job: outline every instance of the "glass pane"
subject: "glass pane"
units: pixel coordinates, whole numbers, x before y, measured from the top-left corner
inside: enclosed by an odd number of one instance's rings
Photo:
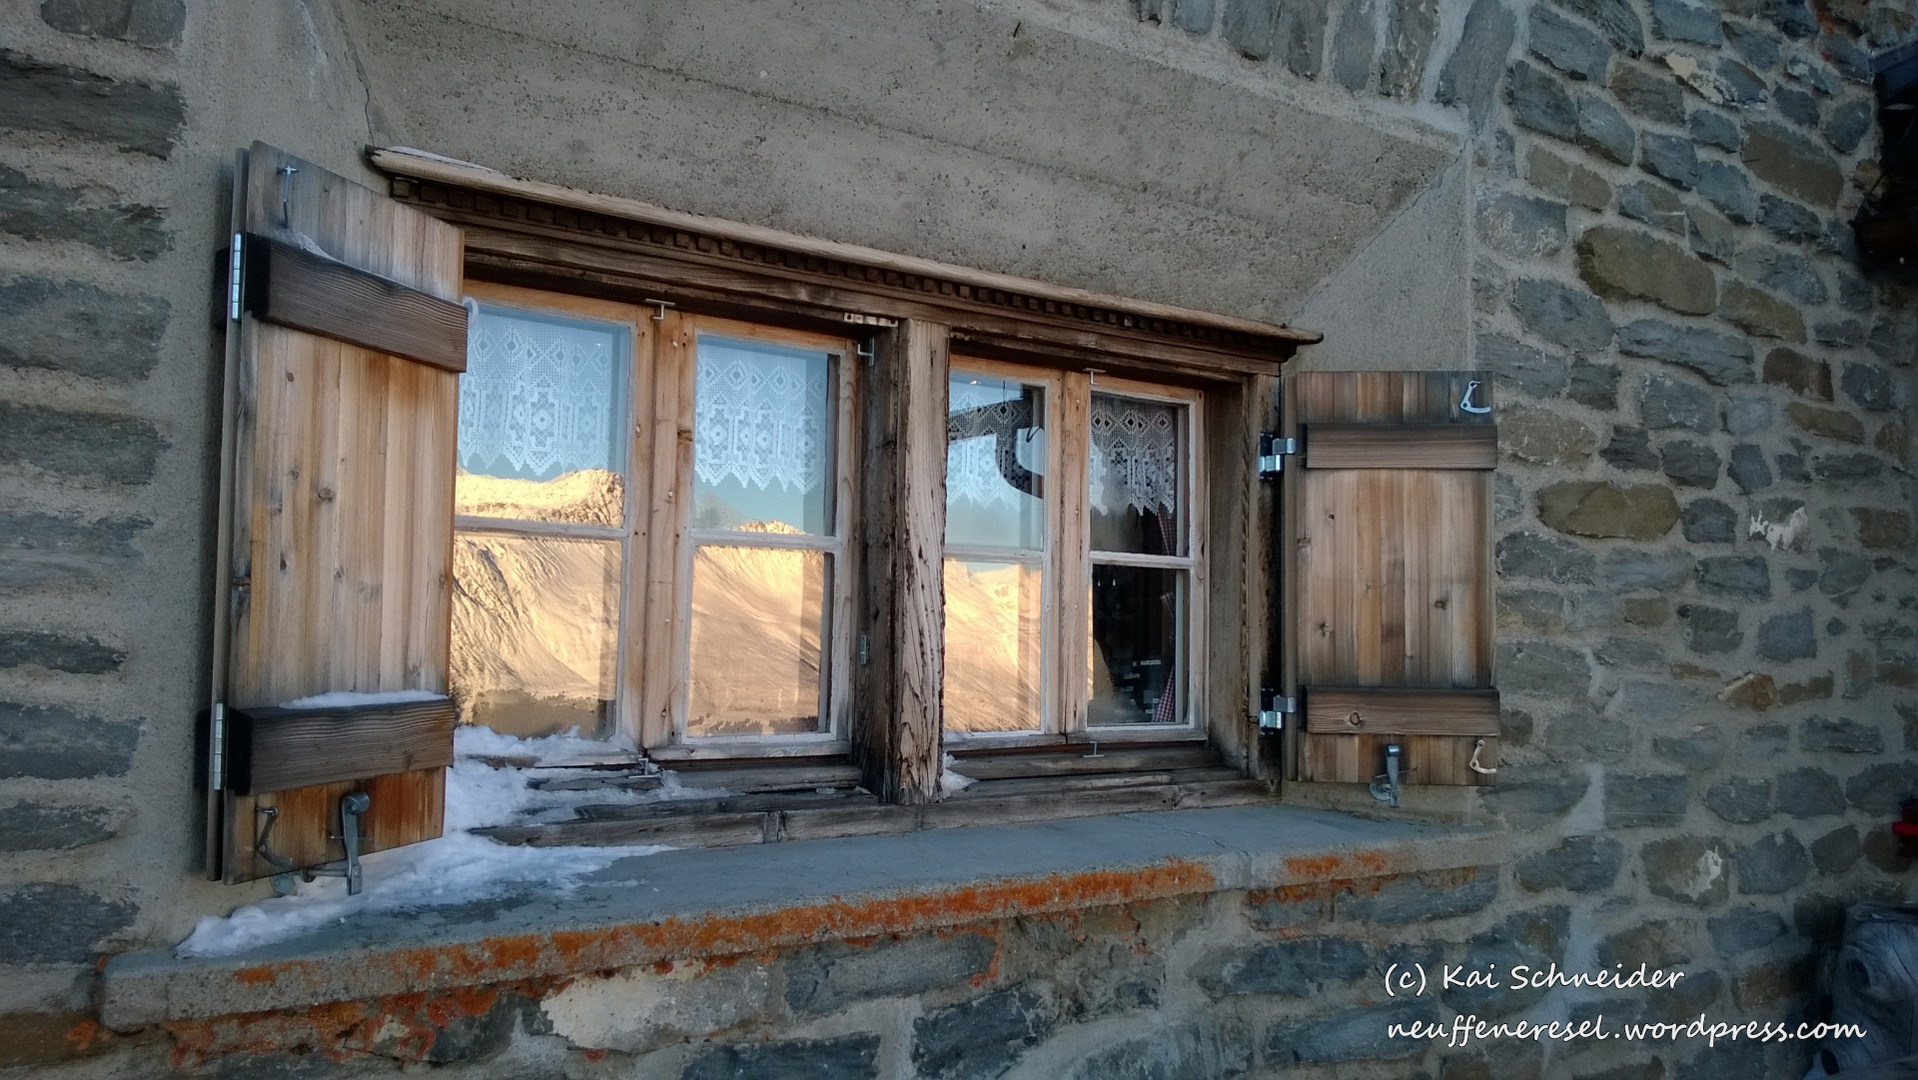
[[[687,735],[697,737],[809,733],[819,730],[828,590],[828,556],[823,552],[706,544],[697,547],[692,582],[691,680]]]
[[[945,538],[948,543],[1038,550],[1045,543],[1044,478],[1046,455],[1043,390],[1013,381],[955,373],[950,380],[947,444],[947,520]]]
[[[629,363],[629,330],[617,325],[483,306],[469,320],[468,370],[459,379],[457,514],[619,526],[623,520],[625,373]]]
[[[947,559],[943,562],[946,594],[943,709],[946,728],[966,732],[1032,731],[1041,728],[1041,570],[1037,564]]]
[[[1184,719],[1180,701],[1183,672],[1180,631],[1183,621],[1185,572],[1169,569],[1094,565],[1091,594],[1092,640],[1088,658],[1090,671],[1088,724],[1095,725],[1180,722]]]
[[[1092,550],[1174,555],[1185,555],[1182,516],[1183,406],[1096,393],[1091,396],[1090,509]]]
[[[830,354],[741,340],[701,337],[698,342],[696,393],[694,523],[697,528],[832,534],[832,376]]]
[[[463,532],[455,536],[451,652],[449,688],[464,722],[485,725],[505,734],[532,736],[561,732],[576,726],[588,737],[611,732],[615,693],[621,548],[619,542],[510,536]]]

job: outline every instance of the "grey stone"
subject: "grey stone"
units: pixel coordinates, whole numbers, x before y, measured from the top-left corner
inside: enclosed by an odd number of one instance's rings
[[[1748,127],[1742,159],[1753,175],[1818,205],[1835,206],[1844,186],[1844,179],[1837,162],[1829,153],[1807,139],[1780,126],[1758,122]]]
[[[1860,84],[1868,84],[1872,81],[1871,58],[1857,43],[1840,34],[1826,34],[1821,37],[1818,43],[1819,52],[1847,79]]]
[[[1760,197],[1758,222],[1775,235],[1788,242],[1802,242],[1820,237],[1826,232],[1824,222],[1812,211],[1795,203],[1766,194]]]
[[[1816,360],[1792,349],[1780,347],[1767,354],[1763,367],[1763,382],[1784,386],[1799,395],[1826,401],[1832,400],[1833,386],[1829,367],[1823,360]]]
[[[1842,604],[1856,594],[1870,576],[1871,566],[1869,559],[1855,553],[1827,547],[1819,549],[1820,571],[1817,579],[1821,592],[1838,600]]]
[[[1333,73],[1336,80],[1348,90],[1355,92],[1362,91],[1369,81],[1376,45],[1373,0],[1346,0],[1333,43]]]
[[[1613,773],[1607,776],[1605,788],[1605,828],[1610,829],[1675,825],[1683,818],[1689,794],[1687,778],[1681,774],[1624,775]]]
[[[1611,187],[1605,179],[1589,168],[1566,160],[1535,144],[1528,150],[1526,176],[1533,186],[1569,202],[1597,210],[1604,210],[1611,204]]]
[[[29,240],[66,241],[87,245],[122,259],[150,260],[170,249],[170,238],[161,225],[163,213],[149,205],[82,206],[79,191],[33,180],[11,168],[0,166],[0,231]]]
[[[1571,367],[1567,395],[1573,401],[1601,411],[1611,411],[1617,408],[1618,367],[1607,364],[1597,363],[1581,358],[1575,358]]]
[[[1318,77],[1322,69],[1325,46],[1325,34],[1330,0],[1299,0],[1282,6],[1279,17],[1279,36],[1286,65],[1293,74],[1309,79]]]
[[[1803,0],[1766,0],[1766,15],[1787,37],[1799,39],[1815,36],[1818,32],[1818,23]]]
[[[1788,726],[1782,723],[1758,724],[1746,730],[1743,739],[1743,746],[1748,756],[1755,760],[1769,760],[1789,751],[1790,731]]]
[[[1677,196],[1660,185],[1644,182],[1638,182],[1622,187],[1619,196],[1619,211],[1623,216],[1650,224],[1669,232],[1685,235],[1688,228],[1688,218],[1685,205]]]
[[[1687,504],[1680,519],[1684,528],[1684,538],[1691,543],[1736,543],[1738,539],[1738,512],[1716,499],[1696,499]]]
[[[153,523],[143,518],[109,518],[90,521],[37,513],[10,513],[0,508],[0,587],[22,589],[53,584],[96,585],[114,574],[132,569],[141,561],[132,541]]]
[[[735,1080],[747,1077],[765,1080],[875,1080],[879,1076],[878,1057],[882,1038],[876,1034],[856,1034],[832,1038],[708,1045],[699,1049],[682,1070],[680,1080]],[[966,1075],[958,1073],[940,1073],[944,1076]]]
[[[1695,185],[1696,191],[1732,220],[1741,224],[1754,222],[1757,212],[1756,197],[1744,170],[1733,164],[1707,158],[1697,161]]]
[[[1571,583],[1592,584],[1596,566],[1595,558],[1588,550],[1570,542],[1529,532],[1519,532],[1502,537],[1498,542],[1496,552],[1498,572],[1502,575],[1524,578],[1540,578],[1563,584]]]
[[[1689,190],[1699,181],[1699,162],[1692,143],[1688,137],[1647,132],[1641,140],[1641,167],[1646,171],[1670,182],[1679,188]]]
[[[1818,456],[1814,459],[1812,469],[1814,475],[1821,480],[1841,482],[1849,482],[1876,479],[1883,471],[1883,462],[1878,458],[1868,454],[1834,454]]]
[[[1820,874],[1835,875],[1845,872],[1863,856],[1863,846],[1857,830],[1849,825],[1843,825],[1813,840],[1808,848],[1814,864]]]
[[[1602,665],[1646,669],[1664,669],[1666,659],[1663,650],[1657,643],[1634,636],[1613,636],[1607,638],[1595,648],[1594,654]]]
[[[1622,718],[1629,718],[1633,726],[1669,724],[1695,713],[1702,704],[1696,691],[1686,686],[1640,679],[1629,679],[1623,682],[1606,709],[1606,717],[1615,727]]]
[[[1737,260],[1737,268],[1743,276],[1777,292],[1781,292],[1808,305],[1824,303],[1830,297],[1823,281],[1805,257],[1779,249],[1755,245],[1742,251]]]
[[[1640,853],[1647,885],[1654,894],[1675,901],[1709,907],[1723,903],[1729,892],[1729,861],[1719,840],[1695,836],[1680,836],[1645,844]]]
[[[1752,64],[1762,69],[1769,69],[1777,65],[1779,57],[1780,37],[1759,27],[1739,22],[1726,22],[1721,25],[1732,46]]]
[[[1771,595],[1769,565],[1763,556],[1724,556],[1701,559],[1698,568],[1698,583],[1700,591],[1708,595],[1752,599],[1768,599]]]
[[[1590,683],[1591,673],[1589,662],[1580,651],[1543,641],[1500,641],[1497,647],[1497,668],[1501,676],[1501,687],[1512,691],[1562,695],[1569,687],[1582,688]]]
[[[1743,639],[1737,612],[1696,604],[1679,607],[1678,613],[1684,624],[1684,632],[1688,647],[1694,652],[1703,655],[1712,655],[1735,650]]]
[[[96,776],[118,776],[126,774],[141,730],[138,723],[107,720],[61,707],[0,701],[0,778],[31,777],[50,779],[74,779]]]
[[[1742,492],[1749,493],[1769,487],[1773,482],[1772,473],[1761,449],[1756,444],[1742,443],[1733,448],[1727,469],[1728,475]]]
[[[1693,574],[1694,560],[1690,554],[1682,550],[1651,552],[1628,548],[1614,548],[1605,555],[1604,566],[1605,581],[1620,591],[1648,589],[1669,590],[1683,582]]]
[[[1494,478],[1494,511],[1495,523],[1503,524],[1522,516],[1524,509],[1523,496],[1515,479],[1505,474],[1501,474]]]
[[[1722,419],[1723,430],[1732,435],[1745,435],[1764,430],[1771,425],[1773,418],[1773,404],[1769,397],[1756,394],[1746,395],[1735,394],[1727,396]]]
[[[1716,46],[1723,41],[1718,13],[1707,6],[1691,4],[1681,0],[1652,0],[1651,8],[1653,32],[1656,36],[1667,39]]]
[[[1583,770],[1573,771],[1554,766],[1502,766],[1499,785],[1480,794],[1489,807],[1514,827],[1532,828],[1559,818],[1583,797],[1591,782]]]
[[[1772,786],[1769,781],[1743,777],[1733,777],[1714,785],[1706,791],[1703,804],[1720,818],[1732,824],[1748,824],[1763,820],[1771,814]]]
[[[1848,348],[1861,344],[1866,338],[1866,329],[1859,320],[1849,319],[1814,322],[1812,329],[1812,339],[1822,344]]]
[[[1765,104],[1769,97],[1767,83],[1748,67],[1727,56],[1721,56],[1713,67],[1717,80],[1717,86],[1723,90],[1726,102],[1741,108],[1751,109]]]
[[[1863,425],[1856,416],[1836,409],[1821,408],[1804,402],[1792,401],[1785,406],[1786,417],[1800,430],[1813,435],[1845,442],[1862,443],[1864,435]]]
[[[1911,515],[1905,513],[1864,507],[1854,507],[1852,512],[1857,523],[1860,543],[1869,550],[1903,550],[1910,545],[1913,532]],[[1899,627],[1909,635],[1910,628],[1907,624]]]
[[[1209,33],[1215,20],[1215,0],[1177,0],[1173,15],[1173,22],[1181,29],[1198,36],[1203,36]]]
[[[1636,133],[1624,115],[1603,98],[1593,93],[1586,93],[1579,97],[1576,104],[1577,128],[1577,145],[1621,165],[1629,165],[1633,161],[1636,144]]]
[[[1079,1060],[1066,1080],[1207,1080],[1243,1077],[1250,1069],[1253,1048],[1241,1029],[1201,1022],[1178,1024],[1106,1046]]]
[[[186,18],[185,0],[44,0],[40,8],[41,17],[49,25],[64,32],[96,38],[127,41],[150,47],[178,45]]]
[[[1779,338],[1795,342],[1804,342],[1806,335],[1803,319],[1795,305],[1733,279],[1725,283],[1720,295],[1719,317],[1752,335]]]
[[[1874,817],[1889,819],[1899,812],[1899,803],[1918,795],[1918,766],[1908,760],[1873,765],[1852,776],[1845,784],[1846,801],[1854,808]]]
[[[1015,986],[948,1008],[933,1010],[914,1020],[911,1058],[919,1076],[939,1080],[998,1076],[1012,1066],[1025,1051],[1042,1040],[1056,1022],[1048,1000],[1025,986]]]
[[[1820,116],[1817,104],[1810,94],[1788,87],[1780,87],[1773,93],[1773,100],[1779,112],[1789,119],[1807,128],[1816,128],[1820,122]]]
[[[169,319],[170,305],[162,298],[111,292],[85,282],[29,276],[0,285],[0,365],[58,370],[86,376],[125,379],[145,378],[157,361],[159,341]]]
[[[1528,330],[1549,341],[1574,351],[1597,351],[1611,344],[1614,328],[1603,304],[1596,296],[1547,280],[1520,280],[1513,285],[1512,307],[1515,313]]]
[[[1801,730],[1800,746],[1807,751],[1822,752],[1881,754],[1886,748],[1882,732],[1872,724],[1844,718],[1834,720],[1819,716],[1813,716],[1806,719]]]
[[[1365,1007],[1347,1007],[1331,1014],[1281,1022],[1270,1029],[1264,1048],[1266,1064],[1285,1063],[1312,1064],[1367,1060],[1393,1060],[1424,1052],[1416,1040],[1389,1038],[1386,1034],[1389,1027],[1436,1020],[1437,1012],[1433,1004],[1415,999]]]
[[[1532,53],[1576,80],[1604,82],[1607,67],[1613,51],[1611,45],[1603,38],[1551,8],[1537,6],[1532,9],[1530,19],[1530,49]]]
[[[1722,956],[1731,957],[1765,947],[1785,934],[1788,928],[1783,918],[1775,912],[1748,907],[1732,909],[1707,921],[1714,946]]]
[[[168,156],[184,125],[184,103],[178,88],[111,79],[71,66],[44,61],[7,50],[0,50],[0,127],[47,132],[97,142],[162,158]]]
[[[1691,249],[1702,257],[1726,265],[1732,264],[1738,249],[1737,228],[1730,220],[1709,207],[1693,203],[1687,208]]]
[[[61,963],[90,963],[102,941],[129,928],[137,915],[137,906],[124,900],[113,900],[73,885],[35,882],[0,895],[0,964]]]
[[[1493,314],[1502,309],[1510,281],[1510,274],[1497,262],[1486,259],[1479,259],[1474,262],[1472,278],[1473,302],[1475,309],[1486,314]]]
[[[1647,430],[1643,428],[1622,427],[1615,428],[1607,444],[1601,451],[1601,457],[1616,468],[1629,471],[1652,471],[1659,467],[1658,457],[1651,446]]]
[[[1617,333],[1620,351],[1626,355],[1654,359],[1694,371],[1716,385],[1729,386],[1756,382],[1753,368],[1755,354],[1750,344],[1742,340],[1704,330],[1679,326],[1659,320],[1641,319],[1620,328]]]
[[[1515,20],[1510,10],[1497,0],[1475,0],[1467,14],[1459,43],[1443,68],[1436,89],[1435,99],[1442,105],[1464,105],[1475,128],[1482,125],[1492,109],[1498,84],[1515,36]]]
[[[1840,271],[1834,274],[1838,287],[1840,305],[1854,311],[1864,312],[1870,310],[1874,302],[1874,295],[1870,283],[1854,275]]]
[[[911,996],[987,974],[997,952],[997,943],[977,933],[963,933],[944,938],[928,934],[902,939],[885,939],[861,949],[834,942],[797,954],[787,964],[786,1003],[797,1015],[830,1013],[852,1002],[874,997]]]
[[[1279,4],[1274,0],[1224,0],[1220,26],[1221,38],[1249,59],[1264,60],[1273,54],[1279,19]]]
[[[1709,446],[1689,440],[1678,440],[1667,444],[1661,449],[1660,462],[1663,473],[1677,485],[1710,489],[1715,487],[1722,463],[1716,452]]]
[[[103,645],[97,639],[33,630],[0,630],[0,668],[31,666],[80,674],[100,674],[117,670],[126,657],[126,652]]]
[[[1559,252],[1566,239],[1566,205],[1495,189],[1481,188],[1477,197],[1477,214],[1478,238],[1494,251],[1519,260],[1543,258]]]
[[[1494,927],[1469,939],[1464,948],[1472,966],[1507,972],[1521,965],[1542,969],[1561,960],[1568,926],[1568,910],[1560,906],[1517,913]],[[1517,988],[1502,980],[1496,986],[1456,986],[1439,990],[1443,1005],[1458,1012],[1491,1019],[1510,1015],[1532,1006],[1544,996],[1544,987]]]
[[[1874,364],[1853,362],[1845,365],[1839,384],[1842,391],[1860,407],[1869,411],[1896,411],[1898,406],[1896,382],[1885,369]]]
[[[1380,92],[1389,96],[1415,100],[1419,98],[1422,82],[1439,23],[1438,0],[1393,0],[1388,12],[1387,33],[1380,65]]]
[[[1577,421],[1549,410],[1511,403],[1503,408],[1498,437],[1500,451],[1518,460],[1545,465],[1579,465],[1589,460],[1597,446],[1595,433]]]
[[[1870,130],[1873,114],[1872,103],[1864,98],[1840,104],[1834,107],[1825,120],[1823,131],[1830,144],[1841,153],[1848,154],[1856,149]]]
[[[55,473],[79,477],[96,477],[113,483],[143,484],[151,480],[159,453],[168,445],[151,423],[143,420],[99,414],[66,412],[0,402],[0,462],[24,462]]]
[[[1635,55],[1642,53],[1644,46],[1644,31],[1642,21],[1628,0],[1559,0],[1560,6],[1596,24],[1620,49]]]
[[[37,802],[18,801],[0,809],[0,852],[51,851],[76,849],[111,839],[118,831],[115,815],[103,807],[61,805]]]
[[[1770,834],[1739,850],[1735,857],[1741,893],[1765,895],[1782,893],[1802,882],[1810,873],[1811,866],[1808,854],[1795,836],[1786,832]]]
[[[1742,148],[1743,132],[1735,122],[1721,114],[1705,109],[1698,109],[1692,113],[1689,119],[1689,133],[1697,144],[1715,147],[1736,153]]]
[[[1519,860],[1514,867],[1515,879],[1526,891],[1536,893],[1560,887],[1576,893],[1588,893],[1608,889],[1616,878],[1625,856],[1624,846],[1614,839],[1592,836],[1575,836],[1564,840],[1554,847]]]
[[[1578,134],[1578,110],[1570,95],[1553,76],[1523,61],[1512,63],[1506,83],[1507,98],[1517,124],[1569,143],[1576,141]]]
[[[1842,815],[1845,811],[1845,799],[1837,779],[1829,773],[1816,767],[1802,767],[1781,773],[1776,779],[1777,805],[1779,811],[1798,820],[1830,815]]]
[[[1773,616],[1762,623],[1758,632],[1756,650],[1761,657],[1781,662],[1797,659],[1815,657],[1817,651],[1810,610],[1805,610]]]
[[[1918,334],[1897,318],[1881,317],[1875,324],[1867,345],[1874,354],[1901,365],[1909,365],[1918,354]]]
[[[1495,867],[1479,867],[1401,875],[1374,886],[1366,881],[1344,889],[1333,895],[1334,916],[1341,921],[1374,925],[1397,925],[1451,918],[1478,911],[1490,905],[1498,896],[1498,875]]]
[[[1621,485],[1595,481],[1560,481],[1540,490],[1538,503],[1540,520],[1550,527],[1569,534],[1599,538],[1655,539],[1666,534],[1679,518],[1679,506],[1670,489],[1656,485]]]
[[[1328,984],[1345,984],[1369,974],[1370,956],[1362,942],[1338,937],[1312,937],[1234,949],[1201,962],[1193,978],[1212,998],[1255,994],[1314,998],[1326,992]]]
[[[1479,364],[1493,373],[1500,387],[1509,386],[1524,394],[1541,399],[1555,397],[1564,392],[1569,382],[1569,371],[1565,361],[1511,338],[1495,334],[1481,334],[1476,339],[1476,353]]]

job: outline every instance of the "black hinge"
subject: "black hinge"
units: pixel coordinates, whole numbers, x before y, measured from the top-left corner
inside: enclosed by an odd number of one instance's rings
[[[1296,714],[1298,710],[1297,698],[1282,696],[1274,689],[1267,687],[1260,690],[1260,711],[1258,717],[1258,727],[1261,732],[1278,732],[1284,729],[1284,717],[1288,714]]]
[[[1295,438],[1281,438],[1270,432],[1260,432],[1258,442],[1258,474],[1261,479],[1270,479],[1280,474],[1283,468],[1283,457],[1299,454],[1299,441]]]

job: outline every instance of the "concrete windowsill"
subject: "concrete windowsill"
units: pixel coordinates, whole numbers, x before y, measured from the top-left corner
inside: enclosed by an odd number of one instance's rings
[[[690,958],[732,955],[834,939],[957,926],[994,919],[1230,890],[1267,888],[1491,864],[1501,860],[1506,838],[1495,830],[1365,820],[1343,814],[1275,804],[1159,812],[730,848],[673,851],[618,861],[576,889],[560,893],[532,890],[453,907],[357,916],[293,940],[226,957],[182,959],[169,952],[123,953],[104,970],[102,1020],[114,1029],[572,974]]]

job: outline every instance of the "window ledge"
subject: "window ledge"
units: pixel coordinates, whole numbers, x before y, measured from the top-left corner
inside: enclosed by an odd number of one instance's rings
[[[1240,889],[1267,888],[1492,864],[1502,860],[1507,837],[1496,830],[1367,820],[1333,812],[1271,804],[1088,817],[1061,821],[670,852],[619,860],[576,889],[560,894],[530,890],[458,907],[361,915],[296,939],[221,958],[179,958],[169,951],[124,954],[111,959],[103,974],[102,1020],[117,1031],[168,1021],[201,1019],[795,946],[818,941],[957,926],[989,920]]]

